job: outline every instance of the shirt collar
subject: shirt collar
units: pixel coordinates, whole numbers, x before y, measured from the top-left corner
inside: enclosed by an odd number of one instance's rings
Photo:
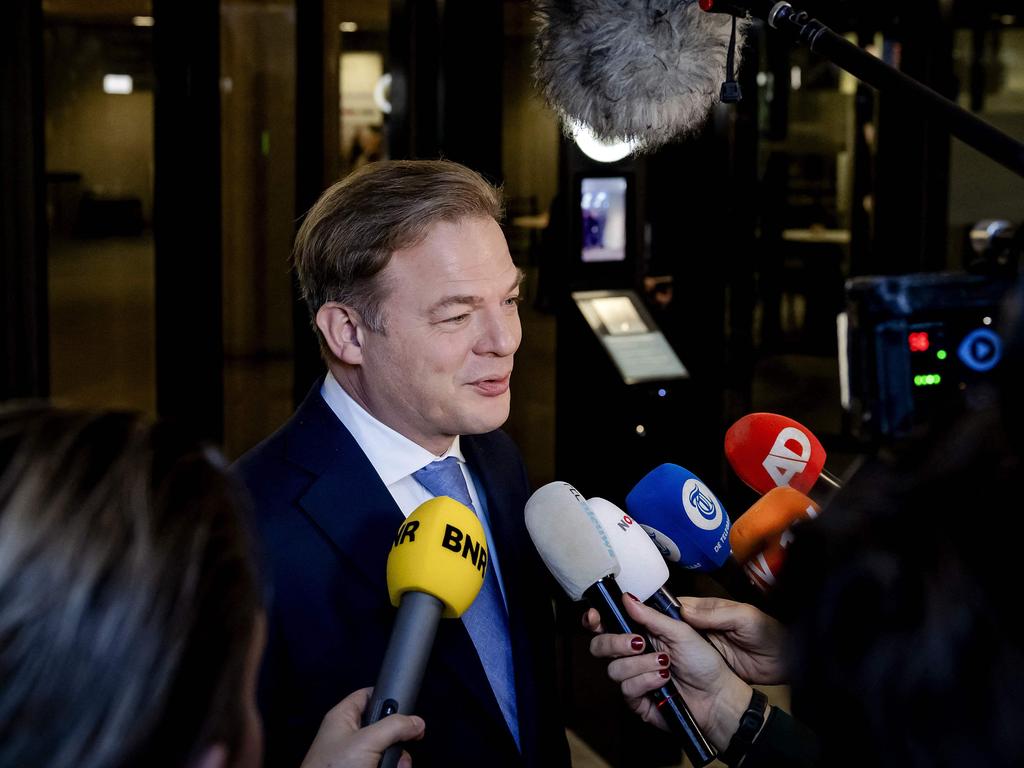
[[[321,388],[321,395],[331,409],[352,435],[385,484],[390,486],[430,463],[453,456],[465,464],[465,459],[460,446],[460,437],[456,436],[448,450],[439,457],[378,420],[368,412],[345,391],[329,371]]]

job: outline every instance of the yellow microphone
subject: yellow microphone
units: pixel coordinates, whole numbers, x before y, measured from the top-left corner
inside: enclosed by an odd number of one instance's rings
[[[471,509],[443,495],[423,503],[405,520],[396,533],[387,563],[387,582],[391,602],[399,609],[378,678],[363,718],[364,726],[396,713],[412,714],[441,617],[458,618],[469,608],[482,587],[488,564],[488,553],[483,525]],[[389,768],[396,765],[401,755],[401,745],[395,745],[386,751],[380,765]]]

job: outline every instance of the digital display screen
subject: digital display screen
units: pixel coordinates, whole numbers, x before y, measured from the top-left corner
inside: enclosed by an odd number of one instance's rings
[[[626,384],[665,380],[689,378],[688,372],[633,291],[597,291],[593,292],[574,292],[572,296],[581,313],[606,350]]]
[[[647,332],[649,329],[640,316],[636,308],[630,299],[624,296],[614,296],[610,297],[593,299],[590,305],[600,320],[607,334],[613,336]]]
[[[582,180],[580,205],[582,228],[582,244],[581,257],[583,262],[620,262],[626,260],[627,228],[626,203],[627,181],[625,177],[606,177],[602,178],[586,178]]]

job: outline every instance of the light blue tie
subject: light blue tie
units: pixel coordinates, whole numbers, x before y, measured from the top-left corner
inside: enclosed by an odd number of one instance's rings
[[[513,661],[506,609],[494,569],[489,563],[481,591],[467,611],[462,615],[462,620],[473,642],[493,691],[515,741],[519,746],[519,732]],[[441,461],[436,461],[413,473],[413,477],[434,496],[447,496],[465,505],[479,516],[472,503],[463,473],[457,458],[451,456]]]

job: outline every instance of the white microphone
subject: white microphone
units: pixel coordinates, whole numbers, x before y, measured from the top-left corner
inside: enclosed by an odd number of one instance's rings
[[[575,488],[565,482],[554,482],[540,488],[528,500],[525,510],[525,521],[528,532],[543,562],[572,600],[586,599],[599,613],[607,632],[641,635],[647,648],[655,648],[648,634],[630,618],[622,604],[622,593],[616,580],[622,570],[608,535],[592,507]],[[683,750],[693,765],[702,768],[714,759],[715,752],[700,729],[672,681],[670,680],[659,689],[648,694],[662,713],[669,729],[680,739]]]
[[[718,103],[726,74],[734,18],[724,14],[704,13],[695,0],[535,0],[540,27],[536,40],[537,57],[533,73],[544,96],[568,126],[583,123],[602,141],[637,141],[645,152],[701,128],[714,105]],[[734,68],[738,68],[748,21],[737,21]]]
[[[600,497],[593,497],[586,501],[596,515],[607,535],[620,565],[620,572],[615,578],[621,590],[630,593],[651,607],[677,620],[682,621],[680,606],[677,600],[665,587],[670,575],[667,563],[645,529],[618,506]]]

